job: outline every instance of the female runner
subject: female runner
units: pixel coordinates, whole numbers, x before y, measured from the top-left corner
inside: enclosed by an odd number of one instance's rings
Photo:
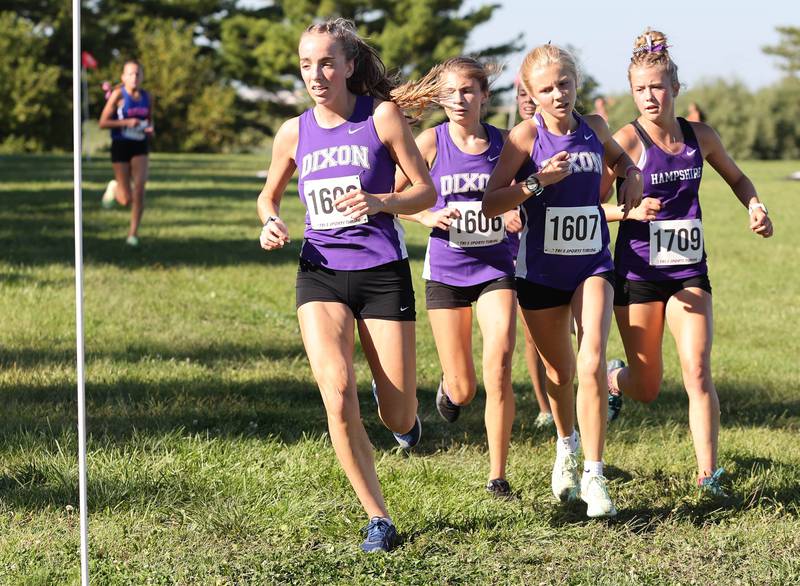
[[[412,447],[420,440],[421,428],[417,415],[414,296],[402,229],[393,214],[415,213],[434,204],[436,191],[399,106],[390,98],[393,86],[377,53],[356,34],[353,23],[342,18],[307,27],[299,42],[300,73],[315,107],[284,123],[276,134],[267,182],[258,199],[258,211],[263,224],[260,240],[262,248],[275,251],[290,241],[287,226],[280,218],[280,200],[296,168],[299,172],[298,192],[308,212],[297,278],[297,311],[304,345],[326,409],[330,437],[337,457],[370,520],[364,530],[363,551],[387,551],[394,546],[397,534],[383,498],[374,463],[373,450],[360,417],[353,362],[354,331],[356,327],[374,379],[379,416],[404,447]],[[396,163],[410,180],[411,187],[400,194],[393,189]]]
[[[689,398],[689,419],[698,467],[698,484],[704,492],[714,495],[724,495],[720,482],[722,469],[717,467],[719,420],[719,400],[711,377],[712,315],[712,294],[707,270],[699,192],[704,159],[720,174],[749,212],[751,231],[763,237],[773,236],[773,226],[753,184],[729,156],[715,131],[706,124],[675,118],[674,103],[680,87],[676,66],[670,57],[666,37],[658,31],[648,31],[637,38],[628,71],[632,94],[641,116],[615,133],[615,139],[643,170],[645,200],[627,216],[611,206],[608,211],[608,220],[622,220],[615,248],[617,283],[615,294],[615,313],[629,365],[612,360],[608,374],[610,408],[618,410],[622,395],[650,403],[658,396],[663,373],[662,342],[665,323],[676,341],[684,385]]]
[[[635,206],[641,198],[641,175],[613,138],[600,116],[579,116],[574,110],[578,80],[574,58],[566,51],[553,45],[543,45],[528,52],[521,70],[523,83],[541,112],[530,119],[513,128],[484,194],[483,209],[486,216],[495,216],[521,204],[525,220],[516,269],[519,304],[547,371],[547,389],[558,435],[557,450],[551,481],[554,496],[563,501],[581,497],[587,504],[588,517],[608,517],[616,514],[603,473],[602,457],[605,437],[607,403],[605,365],[605,348],[611,322],[613,266],[610,258],[608,230],[600,203],[601,183],[604,168],[609,165],[617,176],[627,177],[620,190],[623,201]],[[578,437],[575,431],[575,400],[572,383],[576,370],[578,375],[577,416],[583,438],[584,474],[579,480],[577,463]],[[577,361],[571,344],[570,325],[573,314],[577,324],[578,352]]]

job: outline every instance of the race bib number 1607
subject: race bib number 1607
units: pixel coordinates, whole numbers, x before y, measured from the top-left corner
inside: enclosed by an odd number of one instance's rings
[[[544,253],[555,255],[575,256],[597,254],[602,248],[602,235],[600,214],[597,206],[582,206],[578,207],[548,207],[546,210],[544,242]]]
[[[366,214],[355,220],[336,208],[334,201],[346,193],[360,188],[360,180],[358,175],[314,180],[308,180],[304,182],[304,197],[311,225],[314,230],[327,230],[357,225],[367,223],[368,219]]]

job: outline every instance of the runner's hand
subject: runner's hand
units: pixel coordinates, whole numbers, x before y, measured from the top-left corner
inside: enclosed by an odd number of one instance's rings
[[[438,210],[426,212],[423,213],[421,218],[420,223],[429,228],[438,228],[442,230],[448,230],[452,223],[452,219],[456,219],[462,217],[458,209],[445,207]]]
[[[282,220],[280,218],[271,221],[262,228],[259,240],[261,247],[265,250],[270,251],[283,248],[285,244],[290,243],[288,229]]]
[[[644,197],[639,205],[629,211],[626,218],[646,222],[656,220],[658,212],[659,212],[662,206],[661,202],[656,198]]]
[[[512,234],[520,232],[523,226],[518,208],[515,208],[504,213],[503,216],[506,232]]]
[[[570,174],[569,154],[565,151],[561,151],[549,159],[543,162],[542,168],[535,174],[543,188],[544,187],[559,182]]]
[[[334,200],[334,204],[337,209],[354,220],[358,220],[365,215],[372,215],[385,210],[384,202],[378,197],[359,188],[345,193]]]
[[[774,228],[770,218],[761,208],[755,208],[750,215],[750,229],[755,233],[765,238],[768,238],[772,236],[774,232]]]

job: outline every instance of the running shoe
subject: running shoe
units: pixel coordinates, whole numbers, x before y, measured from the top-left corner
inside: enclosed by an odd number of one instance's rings
[[[446,394],[443,388],[443,378],[439,384],[436,396],[436,408],[441,417],[450,423],[454,423],[460,415],[461,407],[453,403]]]
[[[368,553],[377,552],[388,552],[394,547],[397,539],[397,531],[391,520],[380,517],[372,517],[367,526],[361,529],[362,534],[365,538],[360,547],[363,551]]]
[[[713,497],[726,497],[728,496],[722,487],[721,478],[725,472],[724,468],[719,468],[710,476],[698,478],[698,486],[701,493]]]
[[[126,245],[132,248],[138,248],[140,243],[139,238],[136,236],[131,235],[126,238]]]
[[[564,452],[560,454],[557,454],[552,471],[551,482],[552,491],[556,499],[562,502],[574,501],[578,499],[580,488],[579,470],[576,453]]]
[[[554,421],[552,413],[540,412],[537,416],[534,421],[534,428],[539,429],[548,428],[554,424]]]
[[[514,497],[514,493],[512,491],[509,483],[504,478],[498,478],[489,481],[485,488],[487,492],[496,498],[503,499],[510,499]]]
[[[625,362],[619,359],[615,359],[607,363],[608,406],[607,421],[611,422],[615,420],[619,417],[622,407],[623,400],[621,391],[612,384],[611,374],[615,370],[626,367]]]
[[[591,518],[604,518],[616,516],[617,511],[609,495],[607,481],[605,477],[601,475],[584,475],[581,481],[581,490],[580,494],[581,498],[587,505],[587,516]]]
[[[116,202],[115,194],[117,186],[117,181],[113,179],[109,181],[109,182],[103,195],[101,199],[101,206],[106,209],[110,209],[116,206]]]
[[[411,449],[419,443],[421,436],[421,421],[418,415],[416,415],[414,424],[408,432],[404,433],[400,433],[392,432],[398,444],[404,449]],[[379,405],[376,382],[375,384],[374,378],[371,382],[372,392],[376,405]]]

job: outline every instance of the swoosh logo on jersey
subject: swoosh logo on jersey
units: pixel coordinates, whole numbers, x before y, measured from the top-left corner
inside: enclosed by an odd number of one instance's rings
[[[365,128],[365,126],[361,126],[361,127],[354,128],[352,127],[348,128],[348,134],[352,135],[358,132],[364,128]]]
[[[409,306],[404,306],[406,307],[400,307],[400,312],[403,312],[409,309]]]
[[[588,141],[589,140],[592,138],[592,134],[588,134],[590,135],[584,135],[584,139]]]
[[[491,157],[487,157],[487,159],[489,162],[493,162],[499,159],[500,155],[498,154],[497,156]]]
[[[689,156],[693,156],[696,151],[696,149],[687,149],[687,153]]]

